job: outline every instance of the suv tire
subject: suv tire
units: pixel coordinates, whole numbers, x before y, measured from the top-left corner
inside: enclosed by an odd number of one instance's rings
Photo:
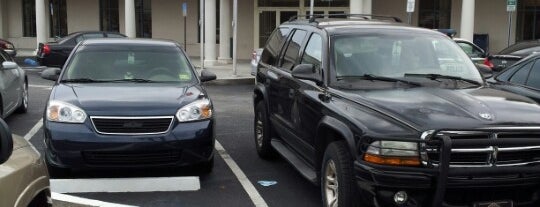
[[[264,159],[269,159],[275,157],[275,152],[271,145],[271,127],[269,126],[269,122],[266,111],[266,107],[264,101],[259,101],[256,106],[255,110],[254,129],[254,139],[257,152],[259,156]]]
[[[331,143],[326,149],[322,163],[321,176],[321,189],[323,202],[323,206],[328,207],[336,206],[343,207],[358,206],[359,199],[356,199],[356,189],[355,182],[350,182],[355,179],[353,175],[353,165],[352,158],[348,151],[347,144],[345,141],[337,141]]]

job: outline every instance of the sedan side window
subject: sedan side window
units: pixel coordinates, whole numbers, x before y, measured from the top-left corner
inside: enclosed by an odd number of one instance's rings
[[[483,52],[479,50],[475,47],[472,45],[465,42],[459,42],[457,43],[469,57],[473,58],[477,57],[481,57],[483,56]]]
[[[534,66],[531,70],[530,75],[529,73],[528,79],[526,85],[540,90],[540,60],[536,60]]]
[[[322,58],[322,39],[320,35],[315,33],[310,37],[310,38],[308,42],[303,56],[301,62],[303,64],[311,64],[316,68],[321,68]]]
[[[293,35],[288,45],[283,58],[281,61],[281,65],[280,66],[284,69],[290,71],[295,65],[297,60],[298,60],[300,49],[301,47],[307,32],[302,30],[296,30]]]
[[[534,62],[531,61],[522,67],[510,78],[510,82],[523,85],[526,81],[529,74],[531,68]]]

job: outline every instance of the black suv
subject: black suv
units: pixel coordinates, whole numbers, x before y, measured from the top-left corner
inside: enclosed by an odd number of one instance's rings
[[[361,15],[349,15],[348,19],[328,18],[313,16],[308,19],[292,19],[275,29],[264,49],[257,70],[254,94],[255,117],[254,121],[256,149],[261,158],[269,158],[279,153],[310,181],[320,186],[324,206],[482,206],[540,206],[540,105],[526,97],[495,89],[486,84],[475,66],[458,45],[442,33],[401,24],[399,19]]]

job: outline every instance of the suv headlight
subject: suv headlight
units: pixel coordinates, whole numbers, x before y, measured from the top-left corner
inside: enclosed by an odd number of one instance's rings
[[[184,122],[200,120],[207,119],[212,117],[212,107],[211,103],[209,99],[200,99],[202,100],[197,100],[179,109],[176,114],[176,118],[177,118],[179,122]]]
[[[421,163],[420,160],[418,148],[418,143],[412,142],[390,141],[373,141],[369,146],[364,156],[364,160],[371,163],[386,165],[409,166],[420,166]]]
[[[78,107],[71,104],[59,101],[50,101],[48,104],[46,114],[47,120],[55,122],[76,123],[83,123],[86,119],[87,115],[86,114],[83,110]]]

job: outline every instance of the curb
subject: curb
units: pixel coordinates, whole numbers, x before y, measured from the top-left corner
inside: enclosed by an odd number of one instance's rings
[[[227,79],[218,79],[204,83],[204,85],[220,86],[229,85],[254,85],[255,83],[255,78],[253,77],[249,78],[245,78]]]

